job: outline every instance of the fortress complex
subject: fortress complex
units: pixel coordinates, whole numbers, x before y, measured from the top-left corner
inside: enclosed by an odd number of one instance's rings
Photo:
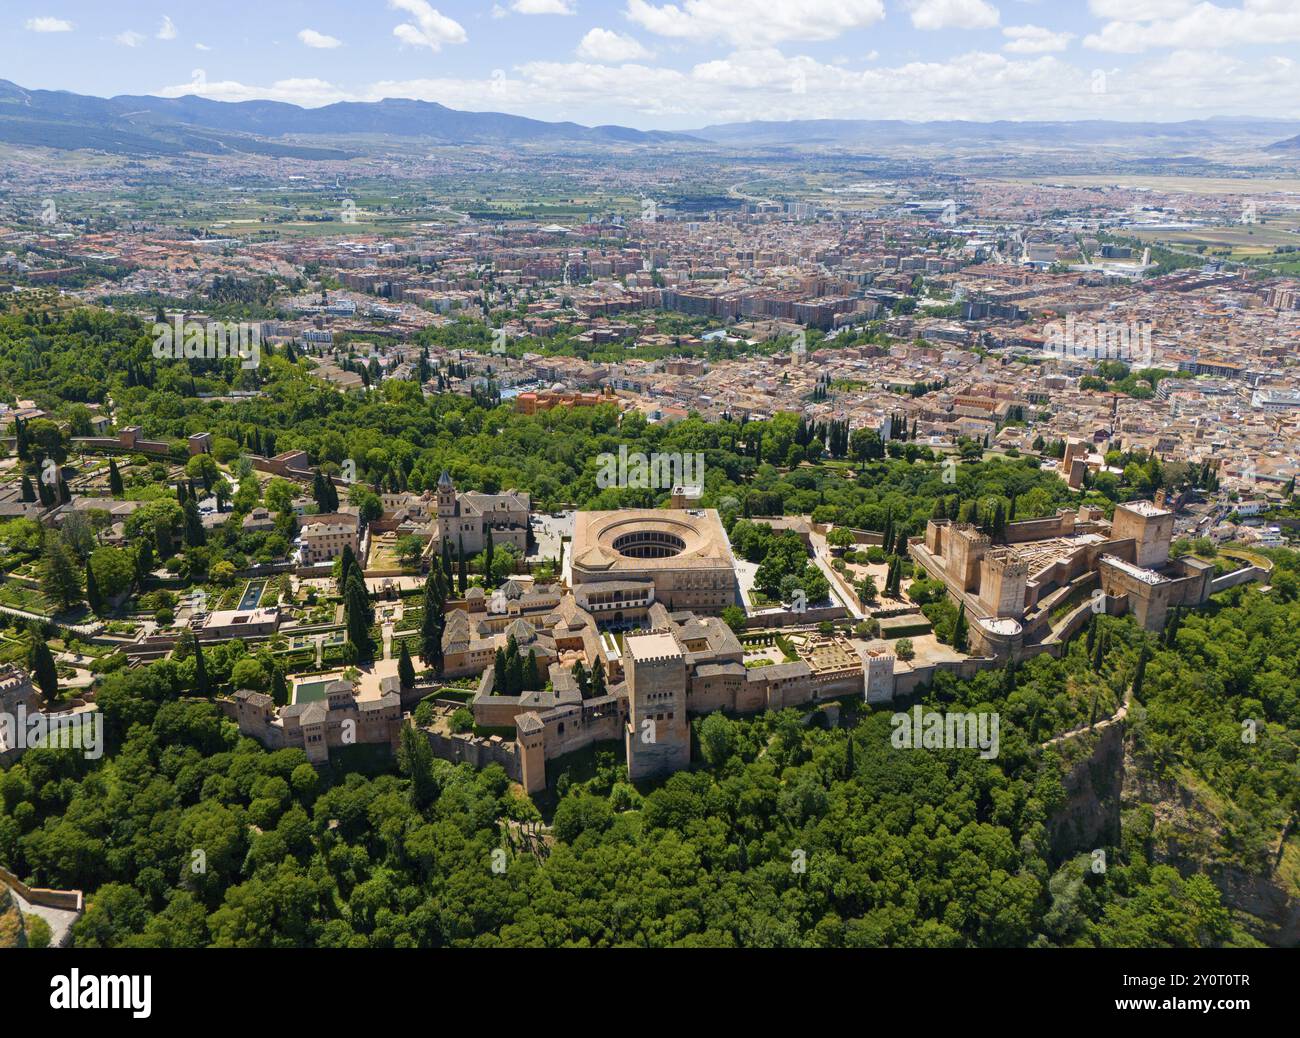
[[[1195,558],[1169,559],[1175,515],[1144,500],[1118,504],[1110,522],[1099,509],[1061,510],[1055,517],[1010,523],[998,544],[972,525],[930,520],[924,540],[910,545],[910,556],[929,577],[943,581],[954,600],[965,605],[970,622],[972,653],[1004,658],[1051,636],[1051,615],[1061,607],[1076,607],[1098,589],[1104,593],[1107,613],[1130,613],[1149,631],[1161,630],[1172,605],[1202,605],[1213,590],[1214,567]]]
[[[663,603],[667,608],[717,616],[724,607],[739,602],[733,557],[726,534],[716,510],[688,509],[672,510],[628,509],[611,512],[580,512],[576,515],[572,546],[570,582],[580,603],[607,624],[642,623],[652,603]]]
[[[894,655],[882,652],[860,654],[846,639],[809,632],[788,635],[795,660],[746,668],[746,647],[720,618],[670,611],[660,601],[649,607],[643,629],[620,638],[598,630],[595,621],[570,595],[541,623],[543,640],[555,646],[556,657],[549,657],[547,689],[508,696],[495,694],[493,668],[485,670],[470,706],[477,724],[485,728],[515,725],[519,750],[517,778],[530,793],[546,788],[546,762],[597,742],[621,740],[626,748],[629,774],[633,780],[663,775],[687,767],[690,761],[690,717],[722,710],[735,714],[755,713],[853,695],[883,702],[893,698]],[[581,659],[586,667],[604,667],[607,683],[606,695],[583,698],[571,668]]]

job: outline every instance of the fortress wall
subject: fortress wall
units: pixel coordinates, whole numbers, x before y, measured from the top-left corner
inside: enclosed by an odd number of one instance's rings
[[[485,739],[466,735],[450,736],[427,729],[422,729],[436,757],[456,763],[468,763],[479,770],[493,763],[500,764],[512,780],[522,782],[522,768],[516,742],[503,740],[495,743]]]
[[[1006,544],[1016,544],[1072,535],[1075,531],[1077,513],[1070,510],[1053,517],[1010,522],[1006,526],[1004,539]]]
[[[33,888],[20,881],[16,875],[0,866],[0,882],[14,890],[25,900],[34,905],[57,909],[81,912],[84,906],[83,892],[79,890],[57,890],[42,888]]]
[[[1264,581],[1268,578],[1265,572],[1254,566],[1249,566],[1223,576],[1212,579],[1210,583],[1210,593],[1217,593],[1251,581]]]

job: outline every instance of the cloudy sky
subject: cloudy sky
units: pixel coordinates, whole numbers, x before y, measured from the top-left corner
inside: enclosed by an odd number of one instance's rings
[[[675,0],[245,0],[106,3],[99,0],[6,0],[0,18],[0,75],[24,86],[96,94],[197,94],[220,100],[277,99],[308,106],[387,97],[421,98],[463,109],[508,111],[540,118],[670,129],[757,118],[1059,119],[1179,119],[1223,115],[1300,118],[1300,0]]]

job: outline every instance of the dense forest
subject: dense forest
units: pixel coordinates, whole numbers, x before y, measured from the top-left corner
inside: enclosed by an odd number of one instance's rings
[[[572,762],[556,777],[552,843],[525,845],[510,826],[540,817],[499,771],[437,761],[419,738],[404,739],[398,774],[366,774],[341,762],[318,774],[297,750],[267,752],[219,718],[214,705],[189,698],[183,673],[170,661],[106,677],[101,700],[113,749],[100,763],[37,749],[0,776],[0,858],[40,884],[87,889],[92,905],[75,930],[78,945],[244,946],[635,945],[854,946],[1192,946],[1257,943],[1259,922],[1226,905],[1215,882],[1229,868],[1267,876],[1283,828],[1300,802],[1300,604],[1241,589],[1182,619],[1166,646],[1125,621],[1103,618],[1094,636],[1105,648],[1097,668],[1081,637],[1063,660],[1041,659],[969,682],[944,680],[924,696],[928,706],[998,711],[1002,748],[996,760],[961,750],[909,751],[891,746],[889,712],[847,702],[836,726],[824,710],[732,719],[717,713],[695,721],[697,769],[640,790],[627,783],[614,748]],[[1040,749],[1037,741],[1085,716],[1093,699],[1133,682],[1144,643],[1149,655],[1127,735],[1131,768],[1150,781],[1167,781],[1204,804],[1214,824],[1181,829],[1161,805],[1126,801],[1115,841],[1053,859],[1047,829],[1064,804],[1067,758],[1087,746]]]

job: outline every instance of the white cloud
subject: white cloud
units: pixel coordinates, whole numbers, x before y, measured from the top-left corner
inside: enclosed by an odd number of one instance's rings
[[[1115,53],[1141,53],[1154,48],[1177,48],[1189,50],[1206,50],[1242,45],[1292,43],[1300,41],[1300,4],[1292,0],[1244,0],[1242,7],[1223,7],[1206,1],[1195,5],[1143,0],[1131,5],[1138,13],[1123,10],[1116,0],[1093,0],[1093,13],[1114,12],[1113,20],[1107,22],[1099,33],[1091,34],[1084,39],[1085,46],[1100,51]]]
[[[306,107],[316,107],[354,98],[346,92],[324,80],[307,78],[280,80],[268,86],[253,86],[234,81],[209,81],[200,76],[190,83],[166,87],[155,92],[162,97],[179,97],[193,95],[221,101],[274,100],[291,103]]]
[[[510,8],[521,15],[576,15],[576,8],[571,0],[514,0]]]
[[[464,44],[468,37],[463,27],[456,21],[443,15],[425,0],[389,0],[389,8],[402,11],[414,17],[416,24],[403,23],[393,28],[393,35],[407,45],[428,47],[435,52],[440,51],[444,44]]]
[[[342,41],[332,36],[321,33],[313,29],[307,28],[302,30],[297,34],[297,38],[306,46],[315,49],[334,49],[342,46]]]
[[[117,34],[114,38],[115,42],[126,47],[135,48],[147,38],[143,34],[132,30],[126,30]]]
[[[73,31],[73,23],[57,17],[44,16],[29,18],[25,23],[25,28],[30,31],[41,33],[56,33]]]
[[[207,52],[211,50],[211,47],[205,44],[201,43],[195,43],[194,46],[195,49],[203,52]]]
[[[848,31],[873,25],[885,16],[882,0],[682,0],[681,4],[654,5],[646,0],[628,0],[626,14],[632,22],[658,35],[693,40],[721,38],[739,46],[756,46],[796,40],[819,41],[834,39]]]
[[[312,107],[344,100],[373,101],[392,96],[436,101],[457,109],[506,111],[552,120],[686,128],[711,122],[804,118],[1016,120],[1163,120],[1266,113],[1278,118],[1300,118],[1300,62],[1287,58],[1181,51],[1137,68],[1109,71],[1104,94],[1094,93],[1090,63],[1076,64],[1050,53],[1030,56],[974,51],[943,59],[851,68],[801,55],[789,56],[774,47],[754,47],[682,68],[585,60],[533,62],[474,78],[447,77],[378,82],[350,91],[319,79],[282,80],[267,86],[199,81],[159,91],[165,96],[196,94],[222,100],[275,99]]]
[[[1180,16],[1195,7],[1198,0],[1090,0],[1089,7],[1090,11],[1099,18],[1122,21],[1143,21]]]
[[[1006,26],[1002,32],[1008,39],[1003,49],[1011,53],[1028,54],[1059,52],[1066,50],[1074,36],[1071,32],[1056,32],[1036,25]]]
[[[633,37],[601,28],[593,28],[582,39],[577,49],[577,54],[581,57],[600,62],[622,62],[646,59],[652,57],[652,53]]]
[[[161,26],[156,34],[156,39],[167,41],[173,40],[177,38],[178,32],[172,20],[169,16],[164,15]]]
[[[911,20],[914,27],[921,30],[964,29],[976,29],[995,27],[1001,18],[998,9],[984,0],[910,0]]]

